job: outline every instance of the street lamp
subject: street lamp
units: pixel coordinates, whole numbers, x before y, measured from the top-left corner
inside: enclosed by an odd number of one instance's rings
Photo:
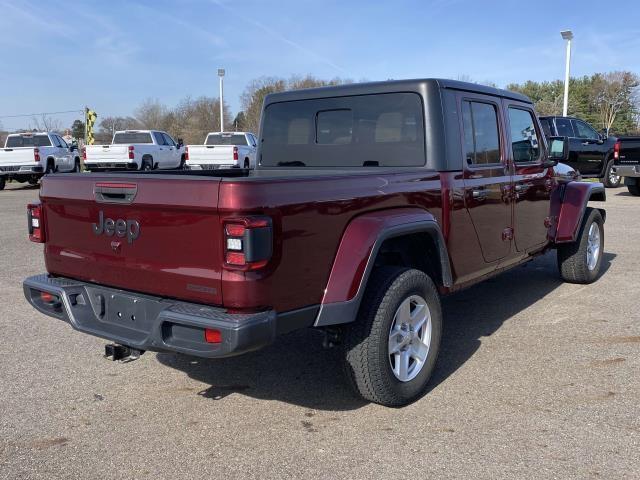
[[[560,32],[563,39],[567,41],[566,52],[566,61],[565,72],[564,91],[563,114],[566,117],[568,114],[568,101],[569,87],[570,71],[571,49],[571,42],[573,38],[573,34],[571,30],[566,30]]]
[[[223,104],[223,78],[225,74],[225,69],[218,69],[219,83],[220,94],[219,98],[220,106],[220,132],[222,133],[224,130]]]

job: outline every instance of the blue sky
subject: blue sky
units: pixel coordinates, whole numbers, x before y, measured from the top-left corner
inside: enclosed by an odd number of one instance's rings
[[[559,31],[570,27],[575,33],[572,75],[581,75],[624,68],[640,73],[640,5],[635,1],[616,1],[614,10],[601,1],[516,1],[482,2],[466,0],[325,1],[319,0],[244,1],[240,0],[132,1],[0,0],[0,50],[3,56],[0,71],[0,117],[14,114],[71,110],[89,105],[101,116],[130,114],[145,98],[156,98],[170,106],[186,96],[218,95],[216,68],[226,67],[225,96],[235,114],[240,106],[239,97],[249,80],[263,76],[313,75],[324,78],[341,77],[359,81],[427,77],[457,78],[463,75],[478,81],[492,81],[501,86],[530,79],[547,80],[562,78],[564,69],[564,47]],[[0,118],[5,128],[29,127],[30,118]],[[64,125],[70,124],[75,114],[59,116]]]

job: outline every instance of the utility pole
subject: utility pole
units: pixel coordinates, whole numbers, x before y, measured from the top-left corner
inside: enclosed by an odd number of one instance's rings
[[[225,69],[218,69],[220,96],[219,94],[220,112],[220,130],[221,134],[224,130],[223,101],[223,80],[225,73]]]
[[[569,30],[560,32],[563,39],[567,41],[566,50],[566,59],[565,72],[564,91],[563,114],[566,117],[568,114],[569,83],[570,77],[571,46],[571,42],[573,38],[573,33]]]

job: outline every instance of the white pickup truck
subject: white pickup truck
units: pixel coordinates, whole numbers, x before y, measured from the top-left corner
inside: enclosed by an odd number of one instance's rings
[[[211,170],[215,169],[232,168],[237,168],[241,167],[246,169],[255,168],[256,164],[257,138],[251,133],[247,132],[213,132],[208,134],[203,145],[191,145],[187,146],[187,167],[194,170],[203,169]]]
[[[41,176],[47,173],[60,172],[75,172],[80,171],[80,158],[77,146],[68,144],[60,135],[52,132],[36,132],[9,134],[6,139],[4,148],[0,149],[0,190],[4,189],[7,180],[14,180],[21,183],[28,182],[35,185]]]
[[[165,132],[153,130],[127,130],[115,132],[111,145],[89,145],[83,150],[84,165],[90,171],[127,169],[132,170],[173,169],[183,168],[186,158],[185,150],[181,140],[177,142]]]

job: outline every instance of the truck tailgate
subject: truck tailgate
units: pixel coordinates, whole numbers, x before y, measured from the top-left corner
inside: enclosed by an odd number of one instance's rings
[[[15,148],[4,148],[0,149],[0,169],[3,166],[15,166],[32,164],[35,162],[34,153],[34,147],[17,147]]]
[[[86,148],[86,162],[128,162],[128,145],[88,145]]]
[[[40,195],[42,204],[46,238],[45,259],[48,271],[52,274],[144,293],[215,305],[222,304],[221,287],[222,235],[218,212],[219,178],[157,178],[140,175],[84,175],[47,177],[43,182]]]
[[[233,160],[233,145],[194,145],[189,147],[189,158],[188,163],[197,164],[234,164],[238,162]]]

